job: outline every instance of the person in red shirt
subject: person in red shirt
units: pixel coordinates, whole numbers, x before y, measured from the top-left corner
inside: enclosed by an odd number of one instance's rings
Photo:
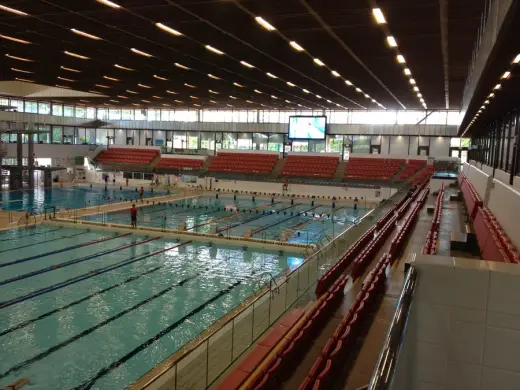
[[[142,186],[140,189],[139,196],[140,199],[142,203],[143,201],[144,193],[144,189]]]
[[[135,204],[133,204],[131,210],[130,208],[131,222],[131,226],[134,228],[138,227],[137,226],[137,210],[135,206]]]

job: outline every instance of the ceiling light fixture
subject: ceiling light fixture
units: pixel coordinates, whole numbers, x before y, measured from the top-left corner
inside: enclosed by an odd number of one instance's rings
[[[506,71],[501,77],[501,79],[506,79],[510,77],[511,73],[510,71]]]
[[[211,93],[214,94],[219,94],[219,92],[211,90],[207,90]]]
[[[82,31],[72,28],[71,31],[78,35],[79,35],[95,40],[101,40],[103,39],[99,37]]]
[[[287,103],[291,103],[291,101],[287,100],[284,101]]]
[[[287,85],[291,87],[295,87],[296,85],[291,82],[287,81]]]
[[[16,78],[14,79],[20,81],[25,82],[34,83],[34,81],[28,79],[20,78]]]
[[[362,93],[362,90],[359,88],[354,89],[357,91],[355,92]]]
[[[208,74],[208,77],[216,80],[221,80],[221,78],[217,76],[210,74]]]
[[[112,8],[117,9],[121,8],[121,6],[111,1],[107,0],[97,0],[97,1],[106,5]]]
[[[249,68],[254,68],[254,66],[250,64],[245,61],[240,61],[240,63],[244,66],[248,67]]]
[[[91,101],[83,99],[82,99],[78,100],[82,102],[88,103]]]
[[[327,103],[333,103],[329,100],[327,100]]]
[[[302,89],[303,92],[307,94],[311,93],[310,92],[310,91],[306,89]]]
[[[244,88],[244,85],[242,85],[236,82],[235,82],[232,84],[238,87],[243,88]]]
[[[88,90],[88,92],[96,94],[103,94],[101,92],[93,90]]]
[[[238,98],[230,95],[229,97],[235,100],[239,99]]]
[[[206,49],[215,53],[219,55],[223,55],[225,53],[209,45],[206,45],[205,47]]]
[[[494,90],[500,90],[501,88],[501,84],[497,84],[493,89]]]
[[[314,58],[313,61],[319,66],[325,66],[325,64],[318,58]]]
[[[404,56],[399,54],[399,55],[396,56],[397,62],[400,63],[406,63],[406,61],[404,57]]]
[[[81,73],[81,71],[80,70],[72,69],[74,68],[69,68],[64,66],[60,66],[61,69],[68,71],[77,73]]]
[[[271,78],[275,79],[279,78],[277,76],[269,72],[267,72],[266,75]]]
[[[183,34],[178,31],[171,28],[167,26],[162,23],[156,23],[156,26],[161,29],[173,35],[178,36],[182,36]]]
[[[151,101],[146,100],[142,99],[141,101],[147,103],[151,103]]]
[[[77,80],[74,80],[67,78],[59,76],[57,78],[61,80],[70,82],[74,82]]]
[[[266,20],[259,16],[258,16],[254,18],[257,23],[259,24],[264,28],[269,31],[273,31],[277,29],[272,25],[266,21]]]
[[[413,89],[415,92],[419,92],[419,88],[416,86],[414,86]]]
[[[341,76],[337,71],[333,70],[332,69],[331,74],[336,77],[340,77]]]
[[[28,14],[24,12],[2,5],[0,5],[0,9],[5,11],[9,12],[22,16],[28,16]]]
[[[89,58],[89,57],[78,54],[73,52],[65,51],[64,52],[66,55],[81,59],[86,60],[90,59]]]
[[[305,50],[304,49],[304,48],[298,44],[298,43],[294,41],[290,41],[289,43],[291,47],[292,47],[296,50],[300,52]]]
[[[110,102],[119,103],[120,101],[112,99],[109,100]]]
[[[138,92],[131,90],[126,90],[126,92],[133,94],[138,94]]]
[[[118,82],[121,80],[113,77],[108,76],[104,75],[106,76],[103,76],[103,78],[109,80]]]
[[[520,63],[520,54],[518,54],[514,59],[512,62],[513,64],[517,64]]]
[[[488,96],[488,98],[492,98],[496,95],[494,93],[490,93]]]
[[[201,107],[201,105],[197,104],[194,103],[193,106],[200,107]]]
[[[416,83],[415,79],[411,78],[410,77],[409,82],[410,84],[415,85]]]
[[[140,105],[141,104],[133,103],[131,104],[134,106],[135,106],[139,107]]]
[[[278,97],[274,95],[271,95],[271,98],[276,99],[278,99]]]
[[[154,74],[153,77],[160,80],[164,81],[168,81],[168,79]]]
[[[386,39],[389,46],[392,47],[397,47],[397,43],[394,37],[392,36],[388,36]]]
[[[142,56],[150,58],[151,57],[153,57],[154,56],[150,54],[140,50],[133,48],[130,49],[130,50],[135,53]]]
[[[321,99],[323,98],[319,95],[317,95],[315,96],[319,99]]]
[[[375,99],[372,98],[371,100],[373,103],[377,103]]]
[[[184,101],[178,100],[174,100],[174,102],[180,103],[184,103]]]
[[[151,88],[153,87],[148,85],[147,85],[139,83],[137,85],[142,88],[152,89]]]
[[[245,101],[250,104],[255,103],[253,101],[247,100]]]
[[[153,95],[152,98],[159,99],[163,99],[163,98],[159,96]]]
[[[409,68],[405,68],[404,70],[404,74],[408,76],[411,76],[411,72]]]
[[[60,88],[71,89],[69,86],[59,85],[61,84],[55,84],[55,86]]]
[[[228,107],[233,107],[233,105],[227,104],[225,105]]]
[[[365,98],[370,99],[370,96],[369,95],[365,93],[365,95],[364,93]]]
[[[420,99],[421,98],[424,96],[420,93],[417,93],[417,95]]]
[[[174,94],[174,95],[179,93],[170,90],[166,90],[166,92],[170,94]]]
[[[162,104],[162,106],[169,107],[171,106],[168,104]]]
[[[186,66],[179,63],[175,63],[174,65],[179,68],[186,70],[190,70],[190,68]]]
[[[5,56],[9,58],[21,61],[28,62],[34,62],[34,60],[17,56],[9,55],[11,54],[6,54]]]
[[[29,74],[33,73],[35,72],[29,71],[28,71],[16,68],[12,68],[10,69],[16,72],[24,73]]]
[[[378,24],[386,24],[386,20],[381,9],[379,8],[373,8],[372,11],[372,13],[375,19]]]
[[[111,87],[109,86],[108,86],[100,84],[95,84],[95,86],[103,88],[108,89]]]
[[[254,92],[260,94],[264,93],[263,92],[259,90],[255,89],[254,88]]]
[[[349,80],[345,80],[345,84],[349,85],[347,86],[352,86],[353,85]]]
[[[211,103],[217,104],[217,102],[213,100],[209,100],[210,104]]]
[[[195,85],[187,84],[189,83],[184,83],[184,86],[191,88],[196,88],[196,86]]]
[[[128,97],[123,95],[117,95],[117,97],[125,99],[128,99]]]
[[[26,44],[31,44],[31,42],[21,39],[5,35],[1,34],[0,33],[0,38],[6,39],[14,42]]]
[[[120,69],[129,71],[133,71],[136,69],[134,69],[120,65],[116,64],[114,64],[115,67]]]
[[[194,96],[190,96],[192,95],[188,96],[193,99],[200,99],[198,97]]]
[[[490,101],[489,100],[485,100],[484,103],[485,105],[486,103],[486,105],[490,103]]]

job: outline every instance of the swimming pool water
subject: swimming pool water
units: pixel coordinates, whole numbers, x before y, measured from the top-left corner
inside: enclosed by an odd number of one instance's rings
[[[266,272],[275,275],[303,260],[300,255],[258,249],[179,241],[168,239],[44,225],[28,229],[18,229],[0,233],[0,380],[0,388],[22,377],[29,377],[32,389],[123,389],[192,339],[247,298]]]
[[[0,191],[0,209],[10,211],[25,210],[41,212],[44,206],[54,206],[59,209],[64,208],[80,208],[94,206],[116,201],[128,199],[137,199],[139,196],[134,187],[128,187],[113,186],[109,185],[106,190],[104,186],[95,186],[81,185],[76,187],[56,188],[37,188],[33,190],[11,191]],[[166,195],[166,191],[162,190],[154,190],[146,189],[144,196],[146,197]]]
[[[224,236],[242,236],[250,234],[253,238],[275,240],[280,240],[284,237],[289,242],[308,244],[317,243],[324,239],[337,235],[355,223],[368,211],[364,208],[354,209],[350,206],[337,205],[333,209],[331,201],[327,204],[316,201],[314,205],[310,203],[301,203],[296,200],[292,203],[285,201],[276,201],[272,204],[270,200],[262,199],[257,199],[253,201],[251,197],[230,197],[200,196],[140,208],[138,215],[138,225],[169,229],[181,229],[185,226],[187,231],[202,233],[220,234]],[[94,215],[83,218],[90,221],[125,224],[130,224],[130,216],[127,210]]]

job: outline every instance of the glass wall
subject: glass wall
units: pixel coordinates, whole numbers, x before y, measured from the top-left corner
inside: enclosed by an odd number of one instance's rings
[[[264,133],[253,133],[252,136],[253,141],[253,145],[252,149],[257,150],[267,150],[268,148],[268,135]]]

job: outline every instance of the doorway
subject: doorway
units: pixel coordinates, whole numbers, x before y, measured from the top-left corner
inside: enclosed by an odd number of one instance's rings
[[[379,145],[372,145],[371,148],[370,154],[381,154],[381,146]]]
[[[429,156],[429,146],[420,146],[419,145],[417,154],[420,156]]]
[[[460,159],[461,163],[469,162],[468,161],[468,148],[457,148],[451,147],[450,150],[450,157],[455,157]]]

